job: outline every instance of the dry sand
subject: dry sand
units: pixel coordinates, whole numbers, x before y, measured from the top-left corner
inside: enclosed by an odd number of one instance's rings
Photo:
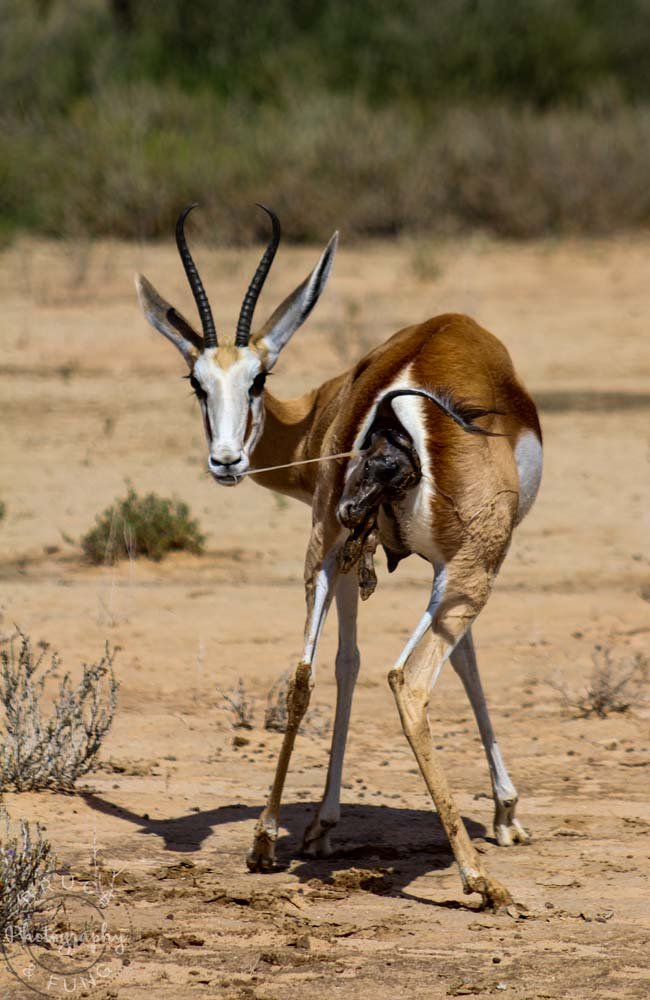
[[[167,298],[193,316],[190,298],[173,248],[99,243],[70,247],[26,241],[1,256],[1,489],[8,513],[0,526],[0,630],[7,636],[15,624],[58,648],[70,669],[99,656],[105,640],[118,645],[119,711],[96,770],[78,795],[7,794],[9,813],[41,820],[59,857],[75,871],[87,870],[94,837],[105,869],[123,868],[116,894],[132,924],[127,965],[97,997],[156,998],[429,998],[500,993],[512,998],[642,998],[650,993],[648,702],[637,701],[627,713],[583,720],[565,711],[552,681],[585,687],[595,645],[607,645],[618,662],[646,649],[650,631],[648,553],[648,418],[650,403],[648,240],[506,246],[480,241],[359,247],[340,251],[329,291],[280,361],[272,390],[287,398],[333,374],[400,327],[443,311],[467,311],[503,339],[541,409],[547,455],[541,496],[517,534],[491,600],[474,631],[496,731],[520,795],[519,816],[535,837],[530,846],[499,850],[492,838],[488,772],[471,712],[453,670],[444,671],[432,703],[432,725],[463,815],[488,866],[524,907],[520,917],[479,913],[476,899],[462,896],[459,877],[403,735],[385,676],[426,602],[429,567],[412,558],[389,578],[381,561],[379,589],[360,614],[362,670],[355,698],[335,856],[327,862],[299,858],[300,837],[323,788],[334,697],[335,616],[321,641],[313,706],[287,781],[276,874],[248,875],[243,860],[273,772],[280,736],[262,729],[265,692],[299,656],[303,623],[302,565],[310,511],[247,482],[235,490],[218,489],[206,475],[204,434],[176,352],[143,322],[136,305],[131,273],[141,268]],[[111,568],[84,565],[76,540],[130,480],[137,489],[188,500],[209,538],[204,557],[175,556],[158,565],[139,560]],[[198,252],[219,328],[231,330],[257,254],[203,249]],[[260,306],[260,316],[304,276],[317,251],[283,249]],[[239,748],[221,697],[242,677],[257,701],[256,724]],[[1,996],[34,996],[1,965]]]

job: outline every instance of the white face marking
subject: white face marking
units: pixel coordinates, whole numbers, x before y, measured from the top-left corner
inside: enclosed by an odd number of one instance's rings
[[[518,472],[519,484],[519,497],[517,515],[517,524],[521,521],[530,509],[535,499],[540,486],[542,471],[542,445],[534,431],[525,431],[519,435],[514,450],[514,454]]]
[[[263,428],[264,410],[259,376],[264,370],[259,354],[249,348],[230,348],[229,363],[221,365],[218,360],[218,351],[209,349],[201,354],[193,368],[192,379],[200,388],[199,396],[209,448],[208,468],[216,481],[223,485],[235,486],[250,467],[250,458]]]

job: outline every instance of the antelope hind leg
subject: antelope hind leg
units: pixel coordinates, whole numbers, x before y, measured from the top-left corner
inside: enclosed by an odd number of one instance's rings
[[[431,690],[442,666],[451,653],[456,642],[453,633],[458,630],[461,636],[468,625],[468,609],[455,607],[449,620],[445,619],[441,635],[433,630],[439,626],[436,613],[445,589],[445,574],[440,574],[434,589],[429,609],[398,662],[389,674],[388,680],[395,697],[403,729],[413,751],[458,864],[465,893],[480,892],[485,906],[496,910],[511,904],[512,899],[507,889],[487,873],[470,839],[452,795],[443,769],[434,747],[428,719],[428,704]],[[433,623],[433,627],[426,627],[427,616]]]
[[[325,857],[331,855],[330,831],[338,822],[340,815],[340,792],[344,757],[350,718],[352,699],[360,662],[356,638],[356,627],[358,603],[358,590],[356,577],[348,573],[337,578],[336,599],[339,627],[339,642],[336,660],[337,699],[326,785],[323,799],[316,814],[305,831],[302,848],[308,856]]]
[[[475,715],[489,766],[495,806],[494,823],[494,833],[499,846],[511,846],[516,843],[525,844],[530,842],[530,836],[515,816],[518,794],[505,765],[492,725],[478,669],[471,631],[468,630],[451,654],[451,663],[463,684]]]

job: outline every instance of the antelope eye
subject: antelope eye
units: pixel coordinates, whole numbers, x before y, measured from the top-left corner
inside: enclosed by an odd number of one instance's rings
[[[203,388],[193,374],[190,377],[190,384],[197,396],[201,399],[205,398],[207,394]]]
[[[249,391],[250,397],[259,397],[263,391],[268,373],[266,372],[260,372],[254,379]]]

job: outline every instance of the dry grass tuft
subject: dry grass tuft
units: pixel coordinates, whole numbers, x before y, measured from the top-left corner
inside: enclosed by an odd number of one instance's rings
[[[221,692],[224,703],[224,709],[229,712],[231,719],[231,724],[234,729],[242,729],[251,730],[254,724],[255,702],[253,698],[248,695],[243,678],[239,678],[237,687],[229,694]]]
[[[572,691],[562,681],[553,681],[552,686],[559,692],[564,708],[584,718],[594,715],[603,719],[614,713],[624,713],[643,699],[642,689],[646,686],[650,678],[650,658],[638,652],[634,657],[625,659],[615,659],[611,649],[605,646],[596,646],[592,654],[593,667],[588,686],[581,692]]]
[[[264,728],[269,731],[285,733],[288,719],[287,699],[291,675],[289,671],[285,671],[272,686],[268,692],[264,720]]]
[[[269,731],[284,733],[287,727],[288,719],[288,712],[287,701],[292,675],[291,671],[285,671],[272,686],[268,692],[264,720],[264,728]],[[319,737],[326,737],[330,728],[329,720],[325,718],[319,705],[311,705],[306,714],[299,728],[299,733]]]

